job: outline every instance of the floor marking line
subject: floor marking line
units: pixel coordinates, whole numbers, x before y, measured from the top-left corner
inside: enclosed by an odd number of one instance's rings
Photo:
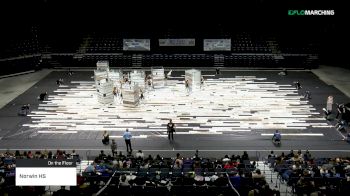
[[[271,149],[267,150],[262,149],[256,150],[250,150],[242,149],[236,150],[238,149],[232,150],[208,150],[198,149],[199,152],[241,152],[245,151],[250,152],[254,152],[258,151],[269,152],[271,151]],[[148,152],[158,152],[156,151],[163,152],[183,151],[188,152],[194,152],[197,150],[195,149],[191,150],[185,149],[171,149],[167,150],[161,149],[153,149],[155,150],[149,149],[150,150],[144,149],[141,151]],[[109,146],[105,148],[92,149],[88,149],[68,148],[61,148],[58,150],[73,150],[73,149],[77,151],[77,150],[82,151],[97,151],[109,149],[111,148]],[[32,150],[30,151],[41,150],[57,150],[57,148],[53,149],[47,148],[38,149],[32,148],[21,149],[17,148],[14,149],[8,148],[4,149],[0,149],[1,151],[8,150],[18,150],[22,151],[27,150],[25,151]],[[305,149],[301,149],[299,150],[305,151],[307,150],[311,152],[336,152],[334,151],[341,152],[350,152],[350,148],[349,150],[319,150]],[[286,149],[273,149],[273,151],[277,151],[279,152],[286,151],[290,151],[290,148]]]
[[[284,133],[280,135],[284,136],[324,136],[324,134],[322,133]],[[261,136],[273,136],[273,133],[262,133]]]

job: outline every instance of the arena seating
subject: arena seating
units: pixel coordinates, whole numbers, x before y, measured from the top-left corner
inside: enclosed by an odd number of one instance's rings
[[[88,53],[111,53],[122,52],[123,50],[123,40],[122,38],[117,36],[117,34],[106,35],[106,34],[99,35],[94,34],[94,35],[87,38],[86,44],[83,44],[80,48],[80,50],[85,50],[87,54]]]
[[[279,191],[269,187],[264,173],[258,169],[255,161],[249,161],[249,154],[227,156],[219,159],[215,158],[194,156],[185,158],[178,154],[174,157],[144,156],[142,151],[133,155],[129,154],[125,155],[121,153],[113,157],[102,152],[91,163],[95,169],[94,173],[77,171],[78,187],[71,187],[69,193],[77,195],[90,195],[101,190],[101,195],[115,195],[116,193],[126,195],[143,195],[147,193],[155,195],[184,195],[201,193],[201,195],[236,195],[236,190],[242,195],[247,195],[253,191],[259,192],[268,195],[280,195]],[[293,192],[298,195],[316,193],[328,195],[343,194],[349,191],[350,163],[350,158],[313,158],[309,152],[303,154],[299,150],[296,154],[292,150],[289,154],[277,156],[273,154],[266,157],[266,164],[278,174],[281,183],[285,183],[292,188]],[[77,154],[58,150],[55,154],[50,151],[38,151],[34,152],[28,151],[11,153],[11,152],[0,153],[0,163],[2,183],[0,193],[45,193],[45,187],[14,187],[15,169],[15,159],[43,158],[66,159],[77,158],[79,164],[84,162]]]
[[[268,47],[267,42],[267,38],[266,38],[261,35],[256,35],[252,33],[240,33],[242,34],[237,34],[232,40],[232,52],[235,53],[267,53],[267,54],[271,53],[271,49]]]
[[[59,29],[51,27],[53,28],[51,29],[42,29],[43,32],[41,34],[38,39],[39,39],[39,44],[41,44],[43,54],[44,53],[76,53],[83,42],[83,36],[78,32],[73,32],[66,29]]]
[[[0,37],[1,42],[0,51],[0,59],[2,59],[12,57],[17,57],[26,55],[30,55],[40,53],[41,48],[40,44],[33,34],[30,29],[21,29],[21,31],[15,32],[17,37],[12,39],[8,36],[4,35]],[[6,32],[9,33],[13,33],[11,32]]]
[[[277,157],[270,157],[267,161],[278,175],[281,181],[292,187],[292,189],[297,195],[310,194],[314,192],[320,193],[322,195],[331,195],[339,193],[344,193],[349,191],[350,183],[348,179],[350,176],[349,158],[313,158],[307,153],[301,158],[302,154],[299,152],[295,154],[292,152],[286,156],[283,154]]]
[[[201,67],[217,65],[215,61],[215,56],[219,55],[223,58],[219,66],[250,67],[280,67],[303,68],[312,68],[317,66],[319,62],[317,41],[313,41],[300,35],[296,36],[301,38],[296,41],[282,35],[278,36],[263,34],[265,33],[239,31],[235,32],[216,32],[206,31],[199,33],[183,31],[183,32],[172,29],[164,32],[156,32],[152,34],[140,36],[137,32],[130,33],[122,32],[117,33],[113,32],[67,32],[63,29],[42,29],[38,28],[30,32],[25,31],[15,40],[5,42],[5,46],[1,46],[1,58],[16,57],[20,57],[24,55],[43,55],[44,60],[41,66],[48,67],[94,67],[97,61],[102,60],[109,60],[111,67],[119,67],[140,66],[149,67],[153,66],[176,67]],[[151,51],[136,52],[130,51],[123,51],[123,38],[134,37],[151,39]],[[203,40],[209,38],[231,38],[231,51],[221,52],[203,51]],[[158,46],[158,39],[161,38],[196,38],[196,45],[189,47],[162,47]],[[133,61],[133,55],[137,55],[141,62],[136,65]],[[17,64],[17,62],[3,61],[5,67],[13,64]],[[44,56],[49,56],[47,61]]]
[[[18,58],[11,60],[6,60],[0,61],[1,71],[0,70],[0,75],[6,75],[29,71],[38,69],[40,62],[40,56],[36,55],[37,56],[31,55],[28,56],[19,58]]]

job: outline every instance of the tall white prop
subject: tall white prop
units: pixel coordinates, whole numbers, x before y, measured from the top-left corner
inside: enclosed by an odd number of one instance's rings
[[[164,68],[162,67],[152,67],[151,71],[152,75],[152,80],[154,89],[155,88],[159,88],[164,87],[165,83],[165,79]]]
[[[143,92],[145,88],[145,72],[140,70],[132,70],[134,71],[130,72],[130,79],[132,84],[137,85]]]
[[[139,103],[140,93],[140,89],[137,84],[135,85],[131,85],[122,89],[123,101],[123,105],[125,106],[134,107],[138,105]]]
[[[113,86],[119,88],[121,87],[120,81],[123,79],[123,75],[121,70],[114,69],[110,69],[112,70],[109,70],[108,75],[109,79],[113,82]]]
[[[193,90],[197,90],[200,89],[201,81],[201,71],[194,69],[189,69],[191,70],[186,70],[185,73],[185,82],[187,79],[189,86],[189,88]]]
[[[96,85],[97,97],[99,103],[106,104],[112,103],[114,101],[113,88],[113,82],[109,79],[108,75],[109,69],[109,65],[108,61],[98,61],[97,64],[97,68],[94,72],[95,84]]]

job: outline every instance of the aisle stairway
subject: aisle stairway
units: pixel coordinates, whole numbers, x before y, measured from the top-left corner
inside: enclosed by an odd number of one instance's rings
[[[278,173],[273,171],[274,169],[270,167],[269,163],[266,162],[268,161],[258,161],[256,167],[258,169],[260,169],[265,176],[266,181],[269,185],[270,188],[273,189],[279,190],[281,194],[281,196],[289,196],[293,195],[291,187],[287,186],[288,185],[279,178]]]

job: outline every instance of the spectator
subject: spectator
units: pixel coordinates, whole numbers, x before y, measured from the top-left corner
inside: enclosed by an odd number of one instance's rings
[[[224,166],[224,169],[229,169],[234,168],[234,167],[231,161],[227,162],[226,162]]]
[[[307,149],[304,155],[304,160],[307,161],[311,160],[311,155],[309,151]]]
[[[125,174],[124,174],[120,176],[120,179],[119,186],[130,186],[129,181],[128,183],[127,178]]]
[[[228,179],[222,174],[220,174],[219,178],[217,178],[214,182],[215,185],[219,187],[222,187],[227,185],[228,183]]]
[[[93,174],[96,174],[96,165],[93,161],[87,168],[86,166],[85,172]]]
[[[74,149],[73,151],[72,149],[72,152],[69,156],[70,159],[72,159],[76,158],[79,163],[80,161],[79,156]]]
[[[271,151],[269,155],[268,154],[268,158],[276,158],[276,154],[275,156],[274,151]]]
[[[146,163],[148,161],[153,162],[153,158],[152,155],[150,155],[145,159]]]
[[[143,154],[142,150],[140,150],[136,153],[135,157],[139,159],[142,159],[143,161],[144,156],[144,152]]]
[[[56,192],[53,193],[53,196],[62,196],[71,195],[69,190],[67,190],[66,191],[65,186],[61,186],[61,189],[56,191]]]
[[[242,163],[243,162],[248,160],[249,162],[249,157],[247,152],[245,150],[241,158],[242,159]]]
[[[107,157],[105,153],[104,154],[104,150],[101,150],[98,158],[100,160],[104,160],[105,157]]]
[[[294,151],[292,150],[290,150],[290,152],[287,156],[288,159],[292,159],[290,158],[294,157]]]
[[[201,168],[201,161],[199,159],[195,159],[193,165],[193,167],[194,169]]]
[[[48,154],[48,159],[53,159],[53,155],[52,151],[49,151]]]
[[[221,160],[225,163],[231,161],[231,160],[228,155],[225,155],[223,159]]]
[[[121,152],[123,151],[119,151],[119,155],[118,153],[117,158],[121,159],[122,160],[126,158],[126,156]]]
[[[57,150],[56,157],[56,159],[65,159],[65,155],[64,154],[61,150]]]
[[[302,160],[304,156],[303,155],[301,151],[302,150],[298,150],[297,154],[299,159]]]
[[[195,160],[200,160],[198,148],[195,153],[195,156],[192,158]]]
[[[298,163],[296,162],[300,163],[298,164],[302,163],[302,162],[299,156],[297,155],[299,154],[295,154],[294,157],[293,156],[290,160],[294,163]]]
[[[177,153],[175,162],[177,162],[178,161],[180,166],[182,167],[183,163],[182,157],[181,157],[179,153]]]
[[[260,169],[256,169],[256,170],[252,175],[253,180],[255,178],[265,179],[265,176],[261,173]]]
[[[28,151],[27,156],[28,159],[32,159],[33,157],[33,155],[31,151]]]
[[[182,163],[181,165],[179,160],[176,160],[174,165],[173,168],[176,169],[181,169],[182,167]]]

